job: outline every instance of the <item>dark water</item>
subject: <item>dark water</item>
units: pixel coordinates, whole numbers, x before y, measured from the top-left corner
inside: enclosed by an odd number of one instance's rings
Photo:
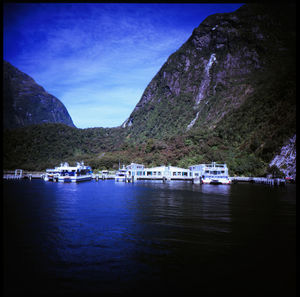
[[[274,188],[262,185],[239,184],[228,186],[196,185],[186,182],[140,182],[129,184],[106,181],[63,184],[35,180],[4,181],[3,207],[4,211],[4,296],[30,294],[34,296],[79,296],[134,295],[143,296],[160,294],[175,296],[295,296],[296,278],[296,188],[293,184],[283,188]]]

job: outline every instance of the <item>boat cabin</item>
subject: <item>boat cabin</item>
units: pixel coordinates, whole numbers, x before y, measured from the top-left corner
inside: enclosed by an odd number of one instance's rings
[[[139,177],[143,175],[144,169],[144,165],[140,164],[132,163],[130,165],[126,166],[126,170],[127,170],[128,177],[134,176],[138,176]]]

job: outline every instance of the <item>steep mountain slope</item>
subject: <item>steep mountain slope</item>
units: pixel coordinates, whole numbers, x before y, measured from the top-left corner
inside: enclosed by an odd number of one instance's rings
[[[75,127],[67,110],[63,104],[55,97],[49,94],[30,77],[13,66],[4,60],[3,69],[3,87],[4,85],[3,94],[3,120],[4,128],[16,128],[34,124],[49,123],[63,123],[72,127]]]
[[[121,127],[128,130],[128,138],[135,142],[143,142],[149,137],[160,139],[184,133],[197,128],[206,129],[219,129],[220,133],[229,134],[235,134],[237,139],[240,135],[245,140],[248,136],[239,132],[235,127],[240,127],[244,123],[248,128],[244,132],[250,134],[256,130],[260,129],[260,139],[263,140],[264,136],[270,129],[263,130],[260,125],[267,125],[277,121],[274,117],[274,111],[278,120],[278,125],[272,125],[272,133],[274,137],[283,124],[286,128],[282,138],[291,137],[295,131],[295,44],[296,40],[295,9],[292,4],[279,5],[257,5],[252,4],[243,6],[235,12],[209,16],[194,30],[192,35],[184,45],[169,58],[147,87],[131,115]],[[226,131],[221,129],[226,126]]]

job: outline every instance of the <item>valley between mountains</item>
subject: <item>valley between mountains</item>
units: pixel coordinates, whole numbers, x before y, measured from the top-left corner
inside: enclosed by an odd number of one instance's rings
[[[117,169],[120,162],[126,164],[133,162],[142,163],[146,166],[169,165],[184,167],[199,163],[222,162],[228,165],[230,175],[262,176],[276,170],[278,174],[296,177],[296,22],[295,7],[291,4],[281,5],[246,4],[234,12],[208,16],[193,32],[189,39],[175,52],[169,58],[149,83],[139,101],[130,115],[119,127],[79,129],[75,127],[67,110],[59,100],[48,93],[31,78],[4,60],[4,169],[22,168],[29,170],[43,170],[60,164],[63,160],[71,163],[82,160],[94,169]]]

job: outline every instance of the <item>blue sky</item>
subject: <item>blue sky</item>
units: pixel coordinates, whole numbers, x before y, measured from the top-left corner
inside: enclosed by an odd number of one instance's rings
[[[58,98],[66,107],[77,128],[100,127],[113,127],[120,126],[128,117],[140,99],[146,87],[171,54],[177,50],[190,36],[195,28],[208,16],[215,13],[230,12],[234,11],[242,5],[241,3],[229,4],[153,4],[129,3],[125,4],[111,3],[14,3],[4,5],[3,38],[3,58],[22,71],[29,75],[48,92]]]

